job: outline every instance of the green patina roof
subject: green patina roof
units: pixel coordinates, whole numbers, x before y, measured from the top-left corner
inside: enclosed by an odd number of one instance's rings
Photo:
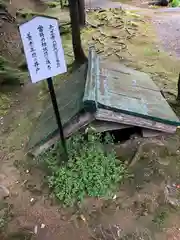
[[[90,48],[89,59],[88,74],[86,84],[85,92],[83,100],[86,107],[97,109],[98,107],[111,110],[120,112],[164,123],[177,126],[180,125],[180,121],[179,120],[166,101],[155,84],[147,74],[129,68],[124,65],[120,64],[112,64],[108,62],[102,62],[95,52],[94,48]]]
[[[100,60],[96,53],[94,48],[90,48],[88,63],[88,70],[86,65],[81,66],[80,69],[73,73],[71,77],[63,82],[56,91],[56,94],[59,108],[63,126],[67,126],[75,116],[83,110],[95,113],[98,108],[107,109],[120,113],[125,113],[132,116],[137,116],[146,119],[154,120],[154,121],[176,126],[180,124],[179,120],[166,101],[155,84],[147,74],[135,70],[127,67],[121,64],[114,64]],[[28,144],[28,150],[44,143],[56,135],[58,131],[53,109],[51,102],[50,101],[47,107],[40,117]]]
[[[87,66],[86,65],[82,65],[78,70],[74,72],[70,78],[61,83],[57,89],[55,90],[60,113],[62,122],[63,126],[64,125],[70,121],[73,117],[83,109],[83,103],[82,101],[84,92]],[[56,120],[54,114],[54,112],[51,101],[49,101],[48,105],[44,112],[43,112],[38,120],[38,123],[35,128],[32,135],[31,136],[27,148],[30,149],[38,145],[42,144],[57,134],[58,131],[57,126]]]

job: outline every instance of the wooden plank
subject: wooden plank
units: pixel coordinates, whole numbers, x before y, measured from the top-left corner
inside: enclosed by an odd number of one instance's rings
[[[143,128],[142,131],[142,136],[145,138],[150,138],[159,136],[163,135],[163,132],[162,132],[155,130]]]
[[[98,108],[96,113],[95,116],[96,119],[99,120],[114,122],[125,124],[142,127],[145,128],[157,130],[162,132],[171,133],[175,133],[176,131],[176,126],[169,125],[162,123],[161,123],[147,119],[141,118],[142,117],[137,117],[126,114],[120,113],[121,112],[116,112],[109,110]]]
[[[105,108],[110,108],[115,110],[150,119],[163,122],[165,121],[170,124],[175,124],[176,125],[180,124],[179,120],[159,91],[153,89],[153,87],[149,88],[153,83],[151,79],[145,78],[146,82],[143,82],[139,73],[139,78],[134,79],[134,75],[130,74],[119,72],[121,73],[116,72],[116,75],[112,76],[111,73],[113,72],[106,69],[105,73],[97,78],[98,83],[97,88],[97,103],[101,106]]]
[[[92,122],[91,125],[92,127],[96,129],[97,132],[103,132],[107,131],[118,130],[132,127],[133,126],[129,125],[118,123],[103,121],[96,120]]]
[[[85,84],[85,80],[86,68],[86,64],[84,64],[71,75],[66,79],[59,84],[59,86],[56,90],[57,101],[60,113],[63,126],[66,124],[83,109],[83,100],[82,102],[84,92]],[[57,132],[57,124],[54,115],[53,107],[51,102],[47,102],[44,110],[38,120],[36,126],[33,127],[33,131],[30,137],[27,148],[31,149],[32,148],[40,143],[45,142],[52,137],[53,137],[55,132]]]
[[[86,127],[89,124],[94,120],[94,116],[92,114],[88,113],[83,113],[85,114],[78,115],[73,118],[70,123],[65,126],[64,129],[64,134],[65,138],[67,138],[71,136],[71,135],[75,133],[82,128]],[[48,139],[41,144],[36,146],[34,146],[30,149],[28,149],[28,154],[34,156],[32,157],[36,157],[40,154],[48,149],[52,146],[58,141],[60,141],[58,132],[57,132],[49,139]]]

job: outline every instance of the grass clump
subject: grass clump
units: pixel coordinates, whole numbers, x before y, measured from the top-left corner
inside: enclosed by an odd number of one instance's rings
[[[11,104],[11,97],[6,94],[4,94],[0,93],[0,118],[6,115],[8,112],[10,108]]]
[[[178,0],[172,0],[170,4],[171,7],[179,7],[180,5],[180,1]]]
[[[127,169],[123,163],[117,159],[114,151],[108,152],[110,153],[105,153],[100,139],[100,135],[96,133],[97,134],[88,134],[88,140],[84,140],[84,139],[81,135],[77,135],[73,137],[67,141],[67,145],[69,156],[69,162],[59,167],[60,148],[61,150],[60,144],[58,144],[50,151],[44,154],[41,157],[47,164],[50,171],[48,178],[49,187],[52,188],[55,195],[63,204],[67,206],[71,206],[77,202],[81,202],[86,196],[95,197],[110,197],[116,189],[119,183],[122,182],[127,173]]]
[[[159,227],[161,227],[165,222],[168,216],[168,212],[167,209],[163,208],[163,209],[160,208],[156,213],[153,220],[152,220],[154,224],[155,224]]]

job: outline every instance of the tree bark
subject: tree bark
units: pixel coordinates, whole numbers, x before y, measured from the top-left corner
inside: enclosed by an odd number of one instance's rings
[[[85,3],[84,0],[78,0],[78,4],[79,18],[79,22],[81,27],[84,27],[86,23],[85,7]]]
[[[63,0],[60,0],[60,6],[62,10],[63,8],[64,4],[63,6]]]
[[[180,72],[179,74],[178,83],[177,84],[178,90],[177,97],[177,101],[180,101]]]
[[[72,42],[74,54],[76,64],[77,63],[82,64],[87,61],[87,59],[82,48],[80,32],[79,14],[78,9],[78,0],[69,0],[69,8],[71,21],[72,35]]]

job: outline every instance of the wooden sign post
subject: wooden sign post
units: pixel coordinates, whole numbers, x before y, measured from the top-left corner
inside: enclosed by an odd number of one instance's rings
[[[55,115],[59,131],[60,136],[66,159],[68,158],[65,139],[64,136],[62,124],[59,111],[55,93],[52,78],[57,75],[67,72],[67,67],[65,62],[64,53],[61,41],[58,22],[56,19],[52,18],[37,16],[31,20],[19,26],[20,33],[23,45],[29,72],[32,83],[36,83],[42,80],[47,79],[48,86]]]

